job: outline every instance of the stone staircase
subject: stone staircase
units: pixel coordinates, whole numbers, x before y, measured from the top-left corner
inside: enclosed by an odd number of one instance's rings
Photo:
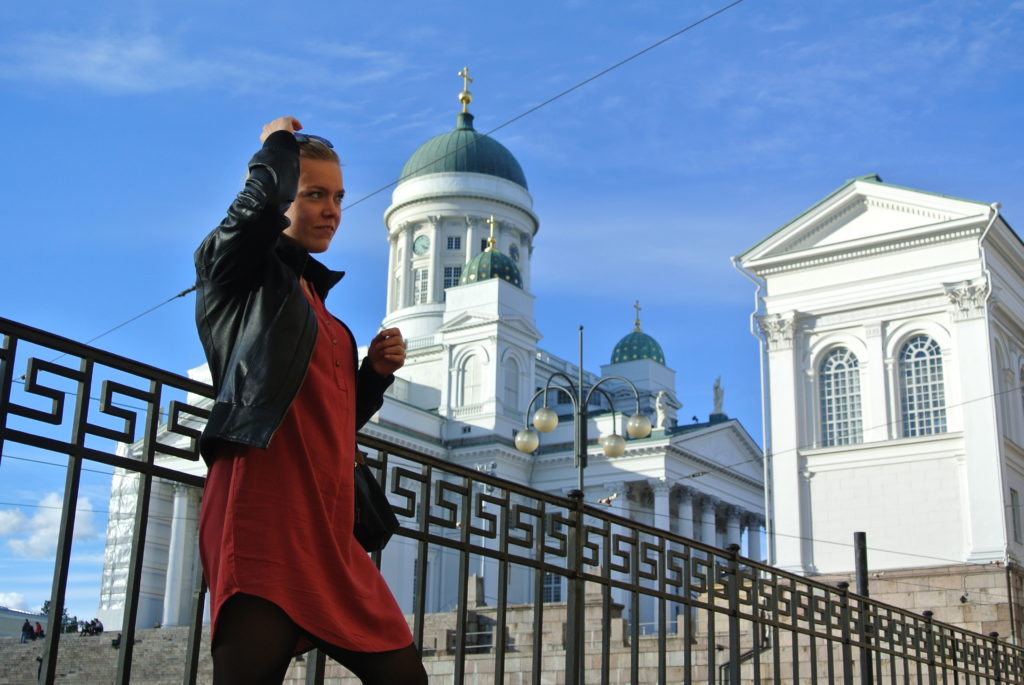
[[[161,685],[182,683],[184,674],[188,633],[188,627],[171,627],[157,629],[139,630],[136,635],[131,682],[141,685]],[[56,681],[61,683],[98,685],[115,682],[118,651],[111,646],[111,641],[118,633],[107,632],[100,636],[93,637],[67,633],[61,637]],[[43,655],[44,643],[39,641],[20,644],[17,638],[0,637],[0,685],[35,685],[39,665],[37,658]],[[209,658],[208,635],[205,631],[199,667],[199,681],[210,683],[212,675],[212,664]]]

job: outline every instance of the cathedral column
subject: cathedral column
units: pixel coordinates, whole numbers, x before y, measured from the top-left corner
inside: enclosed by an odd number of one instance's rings
[[[771,465],[770,515],[773,522],[773,529],[769,544],[774,551],[774,563],[784,570],[796,573],[805,573],[811,570],[811,549],[802,541],[809,537],[805,514],[809,516],[809,506],[801,473],[801,442],[804,436],[800,415],[802,374],[799,354],[795,342],[798,337],[799,314],[796,310],[762,316],[757,321],[767,345],[770,417],[770,441],[766,457]]]
[[[664,477],[648,481],[654,496],[654,518],[653,523],[653,527],[673,533],[669,507],[670,499],[671,484]]]
[[[726,546],[734,544],[739,546],[741,541],[740,522],[742,512],[740,508],[734,505],[730,505],[725,508],[726,528],[726,533],[725,540]]]
[[[477,230],[477,225],[481,220],[477,217],[473,217],[466,215],[466,222],[467,228],[466,232],[465,263],[468,263],[478,254],[479,250],[476,246],[476,242],[480,239]]]
[[[756,514],[749,514],[746,519],[747,525],[747,552],[746,556],[753,561],[763,561],[761,551],[761,531],[762,517]]]
[[[398,298],[399,302],[396,308],[400,309],[411,305],[413,301],[412,264],[413,255],[412,251],[413,235],[415,227],[406,222],[401,225],[402,237],[402,263],[398,266],[401,270],[402,275],[401,280],[401,289]]]
[[[180,625],[183,621],[181,614],[182,594],[185,583],[185,546],[189,537],[187,531],[190,522],[188,518],[188,504],[189,488],[181,483],[173,483],[173,509],[165,581],[164,602],[162,624],[166,626]]]
[[[602,501],[607,503],[611,514],[625,518],[629,518],[628,505],[628,498],[629,486],[624,480],[603,484],[604,496]],[[612,602],[624,605],[624,611],[628,611],[629,604],[627,592],[620,588],[614,587],[610,590]],[[608,542],[613,561],[623,561],[614,559],[615,555],[615,544],[613,539],[615,535],[622,535],[626,532],[621,525],[609,525],[609,537]],[[629,575],[619,572],[609,570],[609,577],[619,581],[629,582]],[[624,566],[629,567],[628,559]]]
[[[701,516],[700,529],[700,541],[709,546],[717,546],[716,533],[716,509],[720,499],[709,495],[703,495],[700,502],[700,512]]]
[[[967,457],[964,462],[966,501],[961,501],[961,519],[966,525],[968,549],[967,562],[978,564],[1003,562],[1007,553],[1006,514],[1002,497],[992,494],[1001,492],[1006,496],[1001,454],[1004,449],[1000,436],[994,395],[999,388],[993,387],[995,371],[992,367],[991,332],[987,309],[993,305],[988,298],[989,283],[985,276],[947,288],[952,322],[950,346],[958,352],[955,367],[947,366],[950,356],[946,347],[942,348],[947,431],[963,431],[964,450]],[[973,401],[982,397],[988,401]]]
[[[440,226],[442,219],[440,215],[431,215],[427,217],[429,228],[427,232],[430,242],[430,252],[428,278],[428,303],[434,303],[443,301],[443,268],[441,258],[442,248],[439,243],[441,236]]]
[[[694,512],[693,501],[695,492],[690,486],[682,486],[679,488],[680,496],[678,506],[678,521],[677,528],[680,536],[690,539],[694,539]]]
[[[397,266],[397,236],[393,234],[389,234],[388,238],[389,248],[388,273],[387,283],[386,306],[386,311],[389,316],[397,307],[397,300],[395,290],[396,285],[395,270]]]
[[[672,520],[670,514],[670,496],[672,484],[663,477],[648,481],[653,493],[654,509],[653,528],[672,533]],[[674,622],[674,606],[671,602],[665,605],[665,617],[658,610],[658,603],[656,599],[650,596],[641,596],[641,603],[648,605],[647,609],[655,622],[659,633],[664,633],[667,629],[666,622],[670,625]],[[666,550],[678,549],[678,545],[666,540]],[[645,585],[652,588],[656,587],[650,580]],[[641,614],[645,613],[645,608],[641,608]]]
[[[864,337],[867,349],[867,358],[861,361],[861,372],[864,377],[861,384],[862,422],[863,441],[867,443],[888,440],[894,437],[892,433],[894,425],[888,418],[889,407],[886,399],[891,396],[885,359],[884,340],[882,333],[882,324],[879,320],[864,324]],[[878,389],[873,393],[871,389]]]

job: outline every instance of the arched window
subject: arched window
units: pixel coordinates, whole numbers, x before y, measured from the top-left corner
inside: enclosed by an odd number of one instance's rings
[[[519,366],[517,362],[514,358],[510,357],[506,360],[504,372],[505,380],[504,388],[505,392],[504,403],[506,407],[511,410],[519,410],[520,384],[520,375]]]
[[[429,297],[429,271],[426,267],[413,270],[413,300],[414,304],[424,304],[428,303]]]
[[[899,358],[899,380],[901,399],[902,437],[912,437],[946,432],[946,418],[941,350],[938,344],[927,335],[917,335],[906,342],[901,350]]]
[[[479,356],[474,354],[465,358],[461,366],[460,380],[461,384],[459,396],[460,400],[459,405],[464,406],[480,403],[481,399],[481,386],[482,382]]]
[[[832,350],[826,355],[819,368],[819,385],[822,445],[830,446],[860,443],[863,439],[862,431],[861,402],[858,359],[849,349],[840,347]]]

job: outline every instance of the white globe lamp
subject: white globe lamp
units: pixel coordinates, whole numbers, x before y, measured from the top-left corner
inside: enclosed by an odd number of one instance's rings
[[[642,414],[636,414],[628,418],[626,425],[626,432],[633,438],[643,438],[647,437],[651,434],[652,428],[651,422],[647,416]]]
[[[533,424],[537,431],[545,433],[553,431],[558,426],[558,416],[555,411],[548,407],[541,407],[535,413],[533,419]]]
[[[530,454],[537,450],[539,443],[539,435],[534,431],[527,428],[517,432],[514,439],[515,445],[518,450],[524,453]]]
[[[617,434],[613,433],[599,439],[599,443],[603,449],[605,455],[612,458],[621,457],[624,453],[626,445],[625,439]]]

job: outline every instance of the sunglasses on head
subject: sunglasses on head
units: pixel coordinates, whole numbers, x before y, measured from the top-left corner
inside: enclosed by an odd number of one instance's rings
[[[329,148],[333,149],[333,144],[327,139],[323,137],[311,134],[307,134],[298,132],[294,132],[294,136],[297,142],[301,144],[312,141],[316,141],[324,145]]]

